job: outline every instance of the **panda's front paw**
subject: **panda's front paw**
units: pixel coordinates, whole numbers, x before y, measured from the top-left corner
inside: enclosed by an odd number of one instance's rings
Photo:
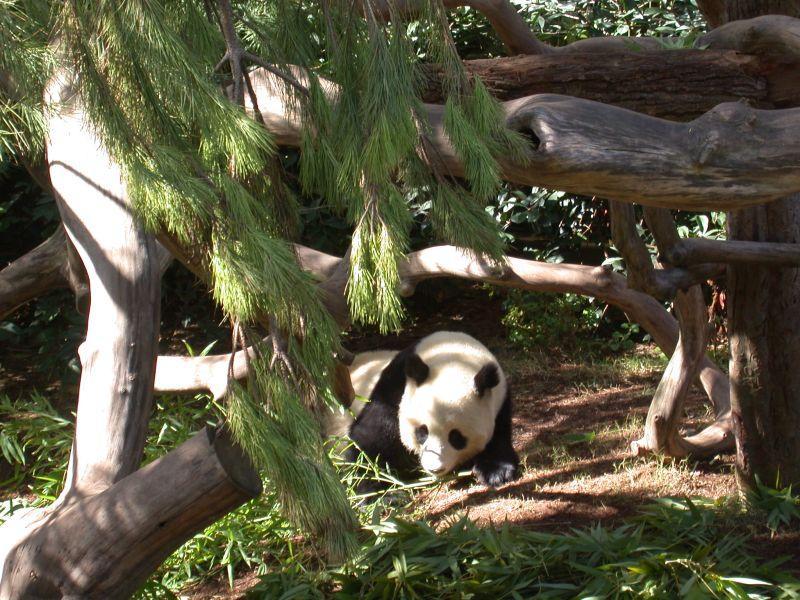
[[[476,461],[473,468],[473,472],[479,483],[492,487],[498,487],[514,480],[518,478],[518,465],[516,461],[500,459],[485,459]]]

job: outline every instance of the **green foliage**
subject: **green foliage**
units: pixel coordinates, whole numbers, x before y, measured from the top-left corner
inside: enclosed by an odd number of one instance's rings
[[[12,469],[11,477],[0,484],[0,488],[17,489],[26,481],[29,492],[35,495],[37,502],[53,501],[62,487],[72,441],[73,427],[72,421],[59,415],[44,396],[33,394],[28,400],[13,401],[7,396],[0,396],[0,453]]]
[[[793,493],[791,485],[781,489],[769,487],[757,479],[755,488],[748,493],[747,499],[750,506],[766,514],[766,524],[769,530],[774,534],[780,529],[790,526],[793,521],[800,521],[800,496]]]
[[[539,0],[535,2],[521,3],[521,11],[528,22],[532,24],[535,32],[543,41],[559,46],[590,37],[619,36],[665,36],[683,37],[704,28],[705,23],[694,0],[574,0],[567,2],[559,0]]]
[[[642,516],[613,530],[598,526],[562,534],[545,533],[506,526],[498,531],[479,528],[465,517],[437,530],[424,523],[392,520],[369,527],[371,534],[356,557],[341,568],[318,572],[295,568],[265,575],[250,595],[254,598],[290,598],[301,592],[303,597],[380,598],[396,597],[405,598],[577,598],[642,597],[739,598],[758,597],[791,598],[800,588],[792,577],[777,574],[770,565],[759,565],[747,552],[740,537],[727,534],[720,528],[713,505],[702,500],[664,500],[646,509]]]

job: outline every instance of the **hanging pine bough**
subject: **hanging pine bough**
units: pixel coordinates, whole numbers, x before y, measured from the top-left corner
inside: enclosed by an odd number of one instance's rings
[[[524,158],[524,140],[504,128],[501,110],[479,81],[469,82],[453,46],[441,3],[431,2],[426,16],[431,56],[443,64],[448,101],[445,128],[466,168],[466,181],[457,180],[437,161],[424,120],[413,48],[399,19],[377,19],[366,1],[362,17],[354,18],[351,1],[328,1],[299,5],[291,1],[219,3],[219,22],[210,3],[181,3],[179,11],[148,0],[38,2],[0,0],[0,38],[6,50],[0,57],[0,152],[32,155],[41,148],[45,130],[41,99],[46,82],[56,75],[77,93],[48,97],[85,118],[122,174],[137,217],[151,230],[197,252],[215,298],[232,322],[246,327],[266,323],[287,342],[277,362],[267,347],[257,351],[250,380],[231,394],[226,414],[236,440],[280,489],[287,514],[323,543],[330,556],[343,557],[352,546],[353,515],[324,451],[310,411],[318,403],[332,401],[333,354],[339,347],[338,332],[310,277],[301,272],[288,238],[298,222],[298,204],[281,177],[270,135],[242,106],[244,94],[256,105],[247,67],[265,64],[286,81],[285,97],[303,119],[301,182],[306,191],[323,194],[354,226],[347,296],[353,317],[386,330],[398,328],[403,311],[398,295],[398,260],[407,250],[411,219],[406,196],[412,191],[430,194],[432,223],[444,240],[499,261],[503,243],[481,203],[499,187],[498,155]],[[332,99],[323,93],[321,77],[335,76],[338,91]],[[222,93],[227,75],[218,72],[229,65],[233,76],[233,102]],[[291,76],[302,68],[305,85]]]
[[[499,260],[503,249],[495,224],[483,213],[482,202],[500,188],[498,156],[507,154],[524,161],[527,146],[521,137],[505,128],[501,109],[479,81],[470,83],[455,50],[441,2],[426,3],[424,18],[429,24],[429,54],[443,65],[448,100],[445,127],[460,158],[466,163],[466,189],[441,167],[426,140],[428,133],[419,96],[420,75],[411,43],[400,18],[385,20],[377,18],[369,1],[363,4],[364,19],[352,19],[352,2],[322,2],[320,19],[326,26],[322,55],[329,57],[330,72],[336,74],[338,86],[334,105],[326,99],[320,83],[312,72],[307,98],[297,97],[305,113],[301,147],[301,180],[306,189],[342,203],[354,228],[347,295],[353,320],[377,324],[382,332],[398,328],[404,312],[397,294],[399,284],[397,261],[407,251],[410,217],[403,194],[427,190],[431,198],[431,220],[438,233],[446,241]],[[295,54],[295,59],[314,54],[311,46]],[[283,3],[284,10],[300,10]]]
[[[52,69],[52,57],[46,45],[46,32],[41,24],[46,21],[47,8],[44,3],[14,2],[10,0],[0,0],[0,46],[3,50],[0,54],[0,162],[22,156],[30,160],[37,158],[42,151],[45,128],[42,100],[42,91],[48,76]]]

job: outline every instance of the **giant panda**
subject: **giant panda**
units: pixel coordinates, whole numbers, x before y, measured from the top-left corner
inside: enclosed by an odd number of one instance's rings
[[[365,404],[356,400],[351,408],[357,416],[349,425],[348,434],[357,447],[348,449],[346,457],[355,461],[359,449],[372,458],[389,465],[403,475],[420,468],[436,476],[441,476],[459,467],[470,465],[479,483],[496,487],[518,478],[519,459],[512,445],[512,406],[506,377],[497,360],[485,346],[466,333],[441,331],[423,338],[404,350],[368,352],[356,356],[349,370],[355,394],[370,399]]]

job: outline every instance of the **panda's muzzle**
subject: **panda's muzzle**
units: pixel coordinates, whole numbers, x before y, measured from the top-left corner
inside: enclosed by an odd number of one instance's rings
[[[443,458],[442,453],[432,449],[427,448],[423,450],[420,459],[420,464],[424,470],[434,475],[440,475],[445,473],[449,470],[447,465]]]

